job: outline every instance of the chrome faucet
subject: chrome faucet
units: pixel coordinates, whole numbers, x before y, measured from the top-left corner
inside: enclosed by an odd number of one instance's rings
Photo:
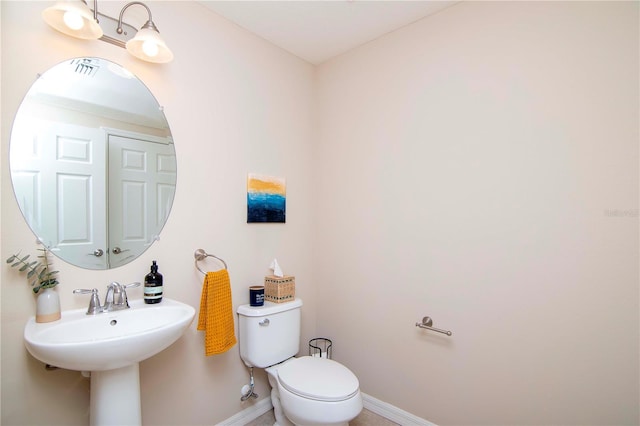
[[[91,297],[89,307],[87,311],[87,315],[95,315],[99,313],[116,311],[130,308],[126,291],[127,288],[137,287],[140,286],[140,282],[136,282],[126,285],[122,285],[117,282],[111,282],[107,288],[107,293],[105,297],[104,305],[101,306],[100,303],[97,289],[77,289],[73,290],[73,294],[84,294],[91,293]]]
[[[108,285],[104,303],[103,308],[103,312],[107,312],[124,309],[129,307],[128,301],[124,302],[123,299],[126,300],[126,291],[122,287],[122,285],[116,282],[113,282]]]

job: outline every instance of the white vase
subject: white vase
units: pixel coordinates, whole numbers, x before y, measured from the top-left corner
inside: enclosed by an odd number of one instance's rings
[[[45,323],[59,320],[61,316],[59,296],[54,288],[45,288],[47,289],[41,290],[37,298],[36,309],[36,323]]]

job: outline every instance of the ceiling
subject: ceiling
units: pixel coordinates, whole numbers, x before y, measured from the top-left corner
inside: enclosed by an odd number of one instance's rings
[[[287,0],[233,0],[219,1],[201,0],[200,3],[243,28],[313,64],[319,64],[331,58],[457,3],[457,1],[423,0],[404,1],[400,0],[309,0],[305,1]]]
[[[75,58],[61,63],[48,70],[37,79],[28,93],[28,99],[33,102],[71,110],[88,112],[95,115],[160,129],[167,129],[167,123],[163,112],[153,95],[145,85],[132,74],[122,67],[104,59],[94,58]]]

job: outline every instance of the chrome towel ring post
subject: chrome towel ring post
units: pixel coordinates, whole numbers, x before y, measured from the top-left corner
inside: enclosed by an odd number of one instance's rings
[[[226,262],[222,259],[214,255],[206,253],[203,249],[197,249],[194,254],[195,260],[195,265],[197,270],[206,276],[206,272],[201,269],[198,265],[198,261],[203,260],[207,257],[212,257],[218,260],[224,265],[224,269],[228,269]]]

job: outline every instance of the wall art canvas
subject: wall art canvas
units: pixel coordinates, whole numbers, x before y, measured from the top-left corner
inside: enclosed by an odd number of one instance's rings
[[[286,211],[286,184],[284,178],[254,174],[249,173],[247,181],[247,223],[285,223]]]

